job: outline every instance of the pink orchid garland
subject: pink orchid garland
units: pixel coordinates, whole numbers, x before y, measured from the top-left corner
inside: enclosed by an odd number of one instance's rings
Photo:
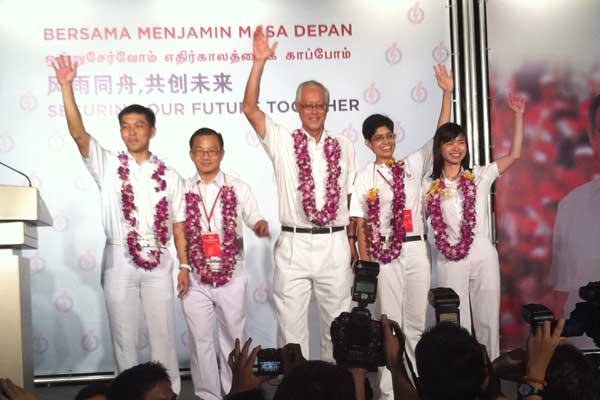
[[[433,182],[427,194],[427,205],[426,210],[431,219],[431,223],[434,231],[436,248],[449,260],[456,261],[464,259],[469,253],[473,239],[476,222],[476,187],[473,175],[469,171],[462,172],[459,178],[458,186],[463,194],[463,218],[460,229],[461,235],[460,240],[454,245],[450,245],[447,230],[447,225],[444,220],[441,205],[441,198],[447,190],[444,182],[441,178]]]
[[[120,162],[118,170],[118,174],[121,181],[121,193],[122,209],[124,217],[132,229],[127,233],[127,242],[129,253],[132,257],[135,264],[140,267],[147,270],[151,270],[157,267],[160,263],[160,256],[161,252],[160,248],[153,249],[149,250],[149,256],[146,260],[142,255],[142,247],[138,241],[140,236],[137,230],[138,221],[134,214],[137,209],[135,202],[135,198],[133,188],[129,180],[129,167],[128,169],[129,158],[126,153],[122,152],[117,156]],[[169,212],[168,207],[168,201],[166,197],[162,197],[155,206],[154,227],[154,233],[159,242],[164,246],[167,242],[169,229],[168,226]],[[166,191],[166,182],[163,178],[166,168],[164,163],[154,156],[151,161],[158,165],[151,178],[157,182],[155,189],[156,192]]]
[[[222,254],[223,266],[222,270],[217,272],[212,271],[208,265],[204,256],[200,217],[200,210],[199,205],[203,200],[200,194],[189,192],[185,194],[186,206],[186,217],[185,226],[189,247],[189,256],[192,266],[196,268],[203,283],[211,284],[216,287],[228,283],[232,276],[237,262],[236,257],[238,253],[236,228],[237,230],[237,197],[233,186],[223,186],[221,194],[221,212],[223,219],[223,229],[224,233]]]
[[[295,155],[299,173],[299,189],[302,195],[302,203],[305,214],[311,223],[321,226],[331,223],[336,219],[340,196],[340,187],[338,183],[339,176],[341,175],[340,160],[341,155],[340,144],[336,139],[329,137],[326,138],[324,144],[324,151],[327,164],[327,174],[325,192],[326,197],[324,206],[321,210],[317,210],[315,196],[315,185],[312,173],[311,161],[308,149],[308,138],[306,134],[300,130],[296,130],[293,134]]]
[[[406,197],[404,189],[404,168],[402,162],[396,162],[391,168],[393,180],[392,183],[393,199],[392,206],[392,217],[390,222],[392,229],[392,234],[388,239],[389,247],[384,249],[384,242],[381,234],[379,189],[373,188],[370,190],[367,198],[367,222],[366,229],[369,255],[386,264],[398,258],[401,252],[406,233],[403,219]]]

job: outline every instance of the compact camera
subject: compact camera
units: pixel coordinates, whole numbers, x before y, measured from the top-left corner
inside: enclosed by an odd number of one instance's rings
[[[283,364],[283,358],[282,349],[269,348],[265,349],[261,349],[257,354],[257,371],[255,374],[258,376],[276,376],[280,375],[284,373]]]

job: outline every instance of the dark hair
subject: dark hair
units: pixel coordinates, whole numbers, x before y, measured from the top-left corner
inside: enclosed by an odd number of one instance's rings
[[[433,179],[439,179],[442,175],[444,163],[441,152],[442,145],[451,141],[463,133],[464,136],[464,129],[460,125],[453,123],[445,123],[436,130],[433,141],[433,172],[430,177]],[[462,160],[461,165],[464,170],[469,169],[470,156],[468,146],[467,147],[465,158]]]
[[[122,372],[115,378],[112,384],[110,392],[110,400],[144,400],[146,395],[155,385],[166,382],[171,383],[169,376],[165,368],[161,363],[153,361],[137,365]]]
[[[272,400],[302,400],[306,399],[319,400],[355,400],[355,393],[352,375],[346,368],[320,360],[312,360],[303,363],[293,368],[282,380]]]
[[[415,354],[420,383],[425,400],[468,400],[476,398],[486,377],[483,348],[469,333],[466,329],[449,322],[441,322],[423,334],[416,347]]]
[[[119,124],[123,123],[122,122],[122,117],[127,114],[143,114],[150,127],[153,128],[155,127],[156,119],[155,113],[151,109],[138,104],[133,104],[124,108],[119,112],[118,117]]]
[[[221,149],[224,149],[224,143],[222,135],[214,130],[206,127],[203,127],[194,132],[192,136],[190,137],[189,142],[190,149],[192,149],[194,140],[196,137],[203,136],[208,136],[213,135],[217,137],[219,144]]]
[[[365,119],[362,125],[362,132],[363,136],[366,140],[371,141],[374,134],[377,129],[384,126],[391,130],[393,133],[394,129],[394,124],[392,120],[388,117],[380,114],[373,114]]]
[[[544,400],[596,400],[600,398],[600,387],[597,382],[598,376],[592,365],[578,349],[571,345],[566,344],[557,346],[547,369],[546,375],[546,379],[548,383],[544,390]]]
[[[96,396],[102,395],[108,398],[109,394],[109,388],[105,384],[99,383],[93,383],[86,386],[79,391],[76,396],[74,400],[85,400],[90,399]]]
[[[592,135],[595,135],[596,127],[596,113],[598,109],[600,106],[600,95],[597,95],[591,102],[589,107],[588,114],[588,118],[589,128]]]

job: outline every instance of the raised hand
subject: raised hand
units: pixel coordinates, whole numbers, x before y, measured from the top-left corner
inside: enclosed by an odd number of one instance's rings
[[[517,114],[523,114],[525,110],[526,101],[525,97],[512,94],[510,94],[508,100],[508,105],[511,110]]]
[[[384,314],[381,319],[383,330],[384,342],[384,346],[386,357],[386,366],[393,374],[401,368],[404,351],[405,341],[404,335],[397,322],[388,319],[386,315]]]
[[[529,338],[527,345],[527,352],[528,356],[527,367],[527,377],[538,380],[544,380],[546,371],[555,349],[561,341],[561,334],[565,323],[564,319],[560,319],[552,332],[550,321],[544,321],[543,326],[537,326],[534,333]]]
[[[438,86],[445,92],[453,92],[454,86],[454,81],[451,72],[447,70],[446,66],[442,64],[434,65],[434,71]]]
[[[52,67],[55,69],[56,77],[60,85],[68,84],[72,82],[76,76],[78,66],[76,61],[73,63],[70,56],[61,55],[53,60]]]
[[[256,29],[253,35],[253,55],[255,60],[261,61],[265,61],[274,55],[278,43],[274,42],[270,47],[269,44],[269,40],[265,34],[262,26],[259,25]]]
[[[250,337],[244,344],[240,351],[240,340],[236,339],[234,348],[231,352],[228,358],[228,364],[232,371],[232,385],[230,395],[241,392],[253,390],[259,387],[260,384],[272,378],[271,376],[255,376],[252,370],[257,354],[261,347],[257,346],[250,353],[249,351],[252,340]]]

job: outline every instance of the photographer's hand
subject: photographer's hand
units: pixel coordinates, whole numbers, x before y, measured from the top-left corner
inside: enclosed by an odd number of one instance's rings
[[[546,371],[552,357],[555,349],[561,341],[561,335],[565,323],[564,319],[560,319],[551,334],[551,326],[549,321],[544,321],[544,325],[536,327],[535,334],[529,336],[527,347],[527,352],[528,356],[526,381],[533,386],[542,389],[544,384]]]
[[[386,366],[391,372],[400,371],[403,367],[403,358],[405,342],[404,334],[402,332],[397,322],[388,319],[387,315],[383,314],[381,319],[384,337],[384,345],[386,357]],[[396,335],[394,335],[394,331],[396,331]]]
[[[36,400],[36,396],[32,393],[27,391],[15,384],[9,379],[5,378],[6,379],[0,379],[0,400]]]
[[[232,395],[241,392],[253,390],[258,388],[260,384],[272,378],[269,376],[255,376],[252,370],[256,359],[257,354],[261,347],[257,346],[248,354],[249,348],[252,341],[250,337],[244,344],[243,348],[240,351],[240,340],[236,339],[234,348],[228,358],[228,363],[232,371],[232,386],[228,395]]]
[[[357,368],[348,368],[352,375],[355,389],[355,400],[366,400],[366,378],[368,370],[364,368],[360,368],[356,367]]]
[[[398,399],[413,400],[417,400],[420,398],[417,391],[408,378],[408,375],[404,367],[403,360],[405,341],[404,335],[397,322],[388,319],[384,313],[381,320],[384,339],[384,348],[386,356],[386,367],[391,371],[393,387],[394,398]]]

